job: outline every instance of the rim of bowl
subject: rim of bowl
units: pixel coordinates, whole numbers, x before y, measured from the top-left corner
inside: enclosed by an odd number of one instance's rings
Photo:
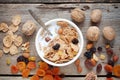
[[[73,59],[65,63],[57,64],[46,59],[41,55],[40,56],[40,51],[38,42],[38,38],[40,34],[40,28],[38,31],[36,35],[35,42],[35,44],[36,50],[41,59],[47,63],[51,65],[60,67],[69,65],[77,60],[81,54],[84,46],[83,35],[81,31],[76,24],[73,23],[73,22],[66,19],[60,18],[56,18],[58,19],[53,19],[46,22],[45,25],[47,25],[55,21],[57,22],[58,21],[65,21],[69,23],[71,26],[72,24],[72,28],[73,26],[77,31],[79,35],[80,39],[80,47],[79,51],[75,57],[73,57]]]

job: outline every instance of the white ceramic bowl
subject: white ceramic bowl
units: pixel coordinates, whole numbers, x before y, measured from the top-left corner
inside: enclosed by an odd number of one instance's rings
[[[58,21],[66,21],[67,22],[73,27],[77,30],[79,37],[78,35],[79,44],[79,48],[80,46],[79,51],[75,57],[71,60],[67,62],[63,63],[55,63],[48,60],[44,58],[44,55],[43,50],[40,49],[41,46],[39,45],[46,46],[48,45],[48,42],[44,41],[46,40],[44,39],[40,36],[41,28],[39,29],[36,35],[35,44],[36,49],[38,54],[42,60],[51,65],[56,66],[60,66],[58,67],[62,66],[66,66],[76,61],[79,57],[82,52],[84,43],[83,38],[83,36],[81,30],[72,22],[66,19],[65,19],[57,18],[59,19],[54,19],[49,21],[44,24],[47,25],[51,25],[51,27],[47,28],[53,33],[51,34],[55,34],[54,35],[50,37],[53,38],[57,35],[56,34],[55,32],[58,27],[56,23]]]

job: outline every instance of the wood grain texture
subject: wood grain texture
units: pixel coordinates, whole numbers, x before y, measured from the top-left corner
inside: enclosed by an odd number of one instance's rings
[[[120,2],[119,0],[0,0],[1,3],[111,3],[116,2],[114,3],[119,2]]]
[[[101,9],[103,12],[102,20],[101,21],[98,25],[101,31],[103,28],[104,26],[108,26],[109,25],[113,27],[115,29],[117,36],[114,42],[113,49],[116,54],[120,57],[120,22],[120,5],[119,3],[109,4],[103,4],[97,3],[99,4],[0,4],[0,22],[5,22],[9,25],[11,24],[11,20],[12,16],[17,15],[15,14],[20,14],[22,17],[22,23],[20,24],[19,31],[15,34],[18,34],[24,37],[24,42],[26,41],[30,41],[31,45],[30,47],[31,49],[31,55],[37,56],[37,61],[41,60],[40,59],[36,51],[35,46],[35,36],[37,31],[40,27],[37,23],[31,16],[28,12],[28,9],[30,9],[34,11],[36,15],[40,16],[42,18],[43,22],[46,22],[52,19],[59,18],[64,18],[72,21],[70,15],[71,10],[76,7],[78,7],[82,9],[86,5],[90,7],[90,9],[86,10],[85,13],[86,18],[84,22],[80,24],[76,23],[80,29],[81,29],[84,36],[85,43],[84,48],[84,49],[80,57],[81,65],[83,69],[82,73],[77,73],[76,69],[74,64],[68,65],[70,66],[61,67],[61,72],[67,75],[85,75],[89,72],[92,71],[96,72],[96,67],[95,67],[91,70],[87,70],[84,64],[85,57],[83,55],[86,50],[85,48],[86,42],[87,41],[85,36],[86,32],[90,25],[94,25],[90,23],[90,16],[89,16],[92,10],[98,8],[96,9]],[[35,33],[30,37],[25,37],[21,32],[21,27],[24,23],[24,22],[28,20],[33,20],[36,24],[37,25],[37,29]],[[10,66],[7,66],[5,61],[8,56],[11,60],[11,65],[16,63],[16,58],[22,53],[18,53],[20,54],[14,56],[8,55],[3,55],[2,59],[1,57],[0,60],[0,74],[7,74],[11,75],[10,68]],[[96,47],[100,46],[104,47],[104,40],[102,36],[102,31],[101,32],[100,36],[101,34],[99,41],[96,43]],[[0,33],[0,48],[2,48],[3,44],[2,45],[2,40],[5,34],[1,32]],[[106,73],[103,68],[102,71],[100,74],[97,75],[106,75]],[[107,58],[103,61],[100,60],[98,63],[105,62],[107,62]],[[4,78],[0,78],[2,80],[2,79],[5,80],[9,78],[2,77]],[[105,49],[103,49],[103,53],[107,56],[105,52]],[[66,78],[66,80],[72,80],[72,78]],[[35,70],[34,70],[30,73],[33,74],[35,73]],[[101,78],[100,80],[106,80]],[[120,64],[120,59],[118,63]],[[76,80],[77,80],[77,78],[73,79]],[[81,80],[84,80],[82,77]],[[105,64],[103,63],[102,63],[103,65]],[[117,6],[118,8],[115,7]],[[17,73],[20,74],[22,73]],[[116,78],[115,80],[117,80]],[[99,54],[98,55],[99,57]]]

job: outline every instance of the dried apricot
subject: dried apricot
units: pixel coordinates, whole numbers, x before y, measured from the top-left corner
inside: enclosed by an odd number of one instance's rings
[[[96,66],[96,61],[93,59],[91,59],[91,62],[93,66]]]
[[[41,69],[46,70],[49,68],[48,64],[44,62],[39,62],[40,66]]]
[[[52,75],[52,72],[49,68],[47,71],[46,69],[46,74]]]
[[[86,68],[91,69],[94,67],[94,66],[91,61],[92,60],[86,59],[84,63],[86,67]]]
[[[54,78],[54,80],[62,80],[62,78],[61,77],[56,75]]]
[[[24,69],[22,72],[22,76],[23,78],[27,78],[28,77],[30,73],[30,69]]]
[[[53,67],[52,70],[52,74],[54,75],[58,75],[60,71],[61,70],[57,67]]]
[[[113,72],[115,76],[120,77],[120,64],[116,65],[113,67]]]
[[[45,76],[46,73],[45,70],[41,69],[38,69],[36,73],[38,76]]]
[[[19,70],[19,71],[23,71],[24,68],[25,70],[26,66],[25,62],[19,62],[18,61],[17,66]]]
[[[43,80],[54,80],[53,76],[51,75],[45,75],[43,78]]]
[[[31,69],[35,69],[36,67],[36,63],[31,61],[29,63],[28,61],[27,68]]]
[[[18,73],[18,67],[14,65],[12,65],[11,68],[11,73],[14,74]]]
[[[39,76],[35,75],[34,75],[29,79],[32,80],[39,80]]]
[[[104,68],[106,71],[107,72],[112,72],[113,71],[113,67],[111,65],[107,64],[104,66]]]
[[[88,42],[90,43],[87,43],[86,48],[88,50],[89,50],[94,46],[92,42]]]

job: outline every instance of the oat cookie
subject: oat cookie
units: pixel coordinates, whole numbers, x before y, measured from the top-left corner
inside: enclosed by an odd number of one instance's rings
[[[16,26],[12,24],[9,26],[9,30],[13,32],[16,32],[18,30],[19,26]]]
[[[3,46],[3,52],[6,53],[4,54],[9,53],[10,49],[10,48]]]

